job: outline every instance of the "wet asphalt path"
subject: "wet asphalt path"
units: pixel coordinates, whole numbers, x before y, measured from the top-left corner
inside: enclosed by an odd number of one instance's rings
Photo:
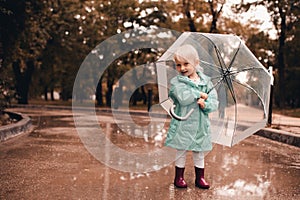
[[[145,173],[135,173],[123,172],[107,167],[92,156],[85,148],[76,131],[71,111],[65,110],[42,110],[18,109],[11,110],[32,116],[34,127],[33,131],[0,143],[0,199],[114,199],[134,199],[138,200],[145,199],[202,199],[239,200],[250,199],[257,200],[261,199],[288,200],[295,200],[300,199],[300,148],[284,144],[257,136],[252,136],[232,148],[215,145],[213,151],[206,156],[206,179],[211,185],[210,190],[202,190],[194,187],[194,172],[191,153],[187,158],[185,178],[188,184],[188,189],[178,189],[173,187],[174,169],[174,163],[157,171]],[[129,144],[134,145],[134,141],[127,142],[123,134],[122,139],[124,145]],[[111,117],[108,113],[102,115],[107,121],[111,121]],[[148,144],[139,139],[140,147]],[[137,121],[143,121],[142,117],[137,117]],[[113,136],[114,140],[118,140],[118,136]]]

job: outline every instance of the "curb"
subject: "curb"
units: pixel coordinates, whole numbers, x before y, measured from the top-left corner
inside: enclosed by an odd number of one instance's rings
[[[5,113],[7,113],[15,118],[20,119],[17,123],[15,123],[3,126],[0,127],[0,142],[6,141],[8,139],[16,136],[26,132],[30,130],[32,124],[31,119],[27,116],[19,113],[7,112]]]
[[[269,128],[264,128],[255,133],[257,135],[273,140],[280,142],[298,147],[300,147],[300,135],[292,133],[286,131]]]

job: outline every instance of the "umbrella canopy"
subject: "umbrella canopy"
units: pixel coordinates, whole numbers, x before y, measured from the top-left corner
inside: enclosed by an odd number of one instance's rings
[[[185,120],[190,116],[176,116],[173,110],[173,104],[172,100],[168,98],[168,89],[170,86],[170,81],[177,73],[173,59],[174,53],[178,47],[187,44],[192,45],[198,52],[200,60],[200,70],[210,77],[214,85],[211,89],[216,89],[218,94],[219,106],[218,111],[214,112],[210,114],[212,138],[213,142],[227,146],[232,146],[266,126],[268,114],[272,76],[241,40],[239,37],[233,35],[200,33],[194,32],[186,32],[181,34],[171,47],[169,47],[156,63],[158,88],[159,88],[159,100],[162,107],[173,117],[179,120]]]

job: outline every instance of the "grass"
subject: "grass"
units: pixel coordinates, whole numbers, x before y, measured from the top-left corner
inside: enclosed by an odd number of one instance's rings
[[[27,103],[34,105],[49,105],[64,106],[72,106],[72,102],[71,100],[69,101],[56,100],[54,101],[49,100],[47,101],[40,99],[32,99],[34,100],[29,100],[29,102]]]
[[[300,108],[292,108],[294,109],[288,108],[282,109],[274,108],[273,111],[273,113],[285,115],[287,116],[300,118]]]
[[[66,106],[72,106],[72,102],[71,100],[67,101],[57,100],[53,101],[49,100],[47,101],[40,99],[31,99],[30,101],[29,99],[29,104],[38,105],[47,105]],[[300,108],[284,108],[286,109],[273,108],[273,113],[285,115],[287,116],[300,118]],[[130,105],[130,109],[135,110],[147,110],[147,105],[143,105],[142,102],[137,102],[139,103],[135,106]],[[91,105],[91,102],[83,102],[82,105],[83,106],[87,105]],[[153,102],[153,104],[156,104],[158,102]],[[104,108],[107,106],[103,106]],[[16,103],[15,101],[14,103]]]
[[[42,105],[49,106],[47,105],[58,106],[72,106],[72,102],[71,100],[67,101],[57,100],[53,101],[49,100],[47,101],[40,99],[31,99],[33,100],[29,100],[29,104],[36,105]],[[144,105],[141,101],[137,103],[138,104],[134,106],[130,105],[129,108],[133,110],[147,110],[147,105]],[[81,103],[76,103],[76,105],[85,106],[95,105],[93,101],[84,101]],[[102,108],[109,108],[106,106],[102,106],[100,107]],[[153,104],[156,104],[156,102],[153,102]],[[99,107],[101,106],[98,106],[95,107]]]

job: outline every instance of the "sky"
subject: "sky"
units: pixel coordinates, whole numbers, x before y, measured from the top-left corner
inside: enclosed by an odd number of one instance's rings
[[[263,6],[258,6],[254,8],[249,9],[249,11],[245,13],[237,15],[232,12],[230,7],[234,4],[238,3],[242,0],[227,0],[227,1],[223,8],[223,15],[228,16],[232,18],[238,18],[240,22],[245,23],[249,22],[251,20],[258,20],[260,23],[259,27],[258,27],[261,31],[268,32],[271,38],[274,39],[276,38],[276,31],[271,20],[271,18],[267,11],[267,8]],[[256,0],[243,0],[246,2],[253,2]]]
[[[254,8],[249,9],[249,11],[241,14],[236,14],[231,11],[231,6],[234,4],[238,4],[242,1],[240,0],[226,0],[226,2],[223,7],[222,11],[222,15],[223,15],[232,19],[237,19],[243,24],[247,24],[245,23],[252,21],[250,20],[255,20],[259,22],[259,30],[268,33],[271,39],[276,39],[277,35],[277,34],[272,22],[271,23],[271,18],[267,11],[266,7],[262,6],[257,6]],[[242,0],[246,3],[250,2],[249,3],[257,1],[258,0]],[[175,21],[183,17],[178,15],[178,19],[176,17]],[[178,2],[178,0],[173,0],[174,2]],[[144,0],[138,0],[141,2]],[[151,0],[154,1],[156,0]]]

